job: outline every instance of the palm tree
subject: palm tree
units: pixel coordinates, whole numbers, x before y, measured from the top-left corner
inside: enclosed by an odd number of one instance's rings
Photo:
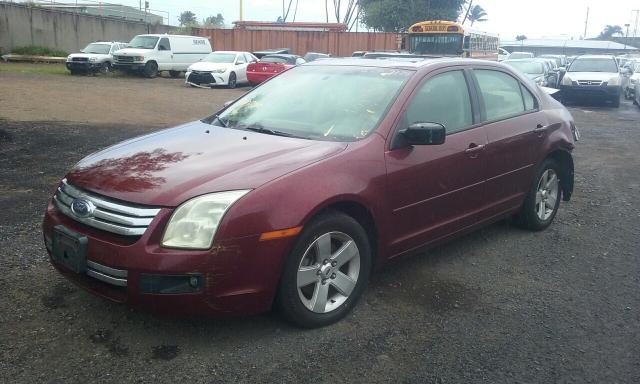
[[[471,22],[471,26],[473,26],[474,22],[479,21],[477,22],[482,22],[488,20],[484,17],[488,15],[487,14],[485,10],[480,6],[479,5],[476,5],[472,6],[469,12],[468,18]]]
[[[600,34],[598,38],[602,40],[609,40],[613,35],[618,34],[623,34],[623,30],[621,26],[617,25],[606,25],[604,29]]]

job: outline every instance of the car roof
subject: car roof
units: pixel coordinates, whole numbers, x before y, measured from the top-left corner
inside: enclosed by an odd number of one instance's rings
[[[239,51],[213,51],[210,53],[216,53],[233,54],[242,54],[247,53],[249,52]]]
[[[457,58],[436,58],[418,59],[408,60],[410,59],[394,58],[374,59],[351,57],[343,58],[329,58],[318,61],[314,61],[304,64],[306,66],[353,66],[368,67],[391,68],[416,70],[420,70],[424,68],[435,68],[459,65],[474,65],[493,66],[501,68],[510,68],[505,65],[501,64],[496,61],[490,61],[477,59]]]
[[[576,61],[578,59],[608,59],[615,60],[615,57],[611,55],[580,55],[576,57]]]
[[[269,54],[264,56],[261,58],[272,57],[280,57],[289,59],[294,58],[300,58],[300,56],[292,54]]]

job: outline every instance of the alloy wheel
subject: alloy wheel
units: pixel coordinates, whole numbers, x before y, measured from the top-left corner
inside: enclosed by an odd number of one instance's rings
[[[548,167],[542,174],[538,183],[536,195],[535,206],[537,216],[542,222],[550,218],[553,214],[556,207],[556,203],[559,196],[559,180],[554,170]]]
[[[340,232],[328,232],[315,239],[306,250],[299,265],[297,273],[297,285],[299,298],[304,306],[309,310],[316,313],[328,313],[338,308],[349,298],[357,283],[360,271],[360,253],[355,241],[347,234]]]

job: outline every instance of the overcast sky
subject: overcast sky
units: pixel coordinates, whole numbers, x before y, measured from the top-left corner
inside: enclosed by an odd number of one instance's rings
[[[560,37],[564,36],[579,38],[583,33],[587,7],[590,7],[587,37],[595,37],[607,24],[622,25],[630,22],[629,35],[633,36],[635,21],[634,9],[640,9],[640,0],[533,0],[529,1],[507,0],[474,0],[474,4],[481,5],[487,12],[488,22],[476,23],[474,27],[499,34],[504,39],[513,39],[516,35],[523,34],[530,38],[545,37]],[[151,9],[169,11],[172,26],[177,24],[177,17],[182,10],[192,10],[200,20],[207,16],[221,13],[229,25],[234,21],[239,19],[239,0],[149,0]],[[244,20],[275,21],[282,12],[282,0],[244,0]],[[299,0],[296,21],[325,21],[324,0]],[[123,4],[138,5],[138,0],[122,0]],[[636,35],[640,36],[640,27]],[[292,19],[293,10],[288,20]]]

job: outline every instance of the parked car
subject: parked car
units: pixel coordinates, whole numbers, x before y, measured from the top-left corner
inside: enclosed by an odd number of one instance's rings
[[[290,54],[292,49],[288,48],[278,48],[276,49],[271,49],[253,52],[253,55],[260,59],[265,56],[275,54]]]
[[[171,77],[177,77],[191,65],[199,61],[212,52],[209,40],[204,37],[160,34],[149,34],[135,36],[125,49],[121,49],[114,54],[114,67],[126,71],[140,73],[149,78],[153,78],[161,71],[168,71]]]
[[[566,67],[567,63],[567,58],[565,55],[546,54],[538,56],[540,58],[547,58],[554,59],[558,68]]]
[[[295,67],[252,90],[208,118],[123,142],[84,158],[67,173],[47,207],[43,224],[45,246],[56,269],[80,286],[107,299],[163,313],[197,315],[255,314],[276,306],[289,321],[306,328],[331,324],[346,315],[356,304],[365,289],[373,267],[381,268],[386,262],[514,215],[517,223],[532,230],[543,230],[551,224],[562,200],[568,201],[572,195],[574,169],[571,153],[578,134],[569,111],[510,67],[497,62],[449,58],[409,63],[405,61],[354,59],[327,59]]]
[[[260,62],[250,64],[247,68],[247,76],[248,80],[251,85],[257,85],[278,74],[294,66],[305,63],[305,60],[299,56],[287,54],[273,54],[264,56],[258,61]]]
[[[498,61],[503,61],[508,59],[509,57],[509,52],[502,48],[498,48]]]
[[[596,98],[606,101],[610,101],[615,108],[619,107],[620,103],[622,77],[619,71],[615,57],[608,55],[583,55],[575,58],[568,68],[562,80],[561,85],[562,96],[564,100],[571,100],[577,97],[589,97]]]
[[[247,66],[258,61],[256,57],[249,52],[229,51],[215,51],[206,56],[203,60],[188,67],[185,77],[185,83],[189,85],[203,87],[212,87],[220,85],[230,88],[234,88],[239,84],[244,84],[248,83],[247,74]]]
[[[530,52],[512,52],[511,54],[510,52],[508,59],[513,59],[511,60],[518,59],[522,59],[533,58],[534,56],[534,54]]]
[[[125,47],[127,43],[115,42],[94,42],[89,44],[78,53],[74,53],[68,56],[66,60],[66,68],[74,75],[81,73],[100,72],[106,73],[110,72],[113,64],[113,53],[118,50]]]
[[[634,99],[636,83],[637,85],[640,81],[640,60],[630,62],[626,68],[625,66],[625,72],[627,77],[627,81],[625,86],[623,90],[625,98],[629,100],[633,100]]]
[[[555,74],[550,70],[550,66],[543,60],[537,59],[508,59],[503,61],[503,63],[515,69],[526,76],[538,85],[546,87],[555,87],[557,80],[557,74]]]
[[[318,59],[322,59],[331,57],[331,54],[312,52],[307,52],[303,57],[303,58],[306,62],[310,62]]]

